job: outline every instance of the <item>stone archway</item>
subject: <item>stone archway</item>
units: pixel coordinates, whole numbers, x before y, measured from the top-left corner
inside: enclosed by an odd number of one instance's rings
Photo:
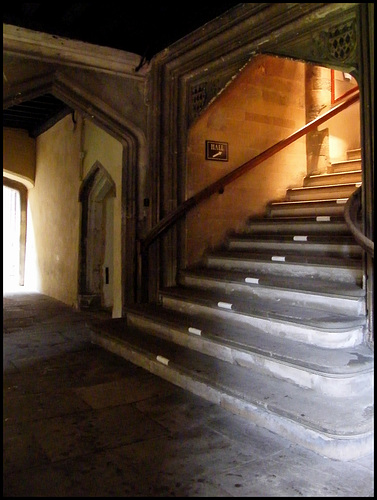
[[[80,192],[80,200],[82,207],[80,245],[79,302],[79,308],[111,309],[113,305],[113,226],[114,222],[113,207],[113,200],[116,194],[115,182],[98,160],[92,167],[82,185]]]
[[[152,146],[160,155],[150,155],[155,164],[151,166],[165,182],[154,195],[155,213],[168,214],[185,200],[186,186],[187,144],[189,126],[221,91],[227,80],[258,54],[267,54],[305,62],[349,73],[356,79],[361,90],[361,122],[363,169],[363,219],[365,223],[365,233],[373,239],[374,215],[373,162],[374,141],[373,126],[374,72],[370,57],[373,40],[373,24],[374,4],[312,4],[281,4],[265,5],[259,4],[242,4],[233,11],[234,16],[213,20],[200,34],[201,44],[197,43],[198,32],[193,33],[174,45],[174,49],[159,53],[154,60],[155,78],[152,82],[154,94],[162,96],[155,105],[152,128],[154,132]],[[175,283],[177,271],[184,261],[185,237],[184,222],[180,221],[161,237],[158,257],[161,262],[161,273],[149,277],[149,294],[157,301],[159,286],[168,286]],[[373,332],[373,282],[374,268],[369,257],[366,274],[369,317],[369,331]],[[151,247],[150,260],[158,258]]]

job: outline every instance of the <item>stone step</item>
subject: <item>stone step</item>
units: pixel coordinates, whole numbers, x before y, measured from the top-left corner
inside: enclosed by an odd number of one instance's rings
[[[305,234],[299,234],[259,235],[239,234],[231,235],[227,238],[226,247],[231,250],[266,251],[276,252],[283,255],[287,252],[292,252],[296,254],[313,254],[324,256],[362,257],[362,248],[357,244],[352,236],[337,235],[335,238],[332,234],[311,235]]]
[[[362,183],[349,183],[347,184],[338,184],[322,186],[300,187],[287,189],[286,196],[286,201],[300,201],[321,200],[339,198],[349,198],[352,194]]]
[[[342,460],[350,460],[364,455],[373,449],[373,351],[365,344],[366,314],[365,290],[362,285],[362,251],[352,237],[343,217],[345,203],[361,181],[361,163],[359,159],[332,164],[333,173],[306,178],[302,188],[288,189],[287,199],[268,204],[266,218],[251,217],[243,230],[228,235],[221,250],[208,252],[201,265],[181,270],[177,273],[177,285],[159,289],[159,304],[127,305],[125,318],[91,323],[93,342],[163,378],[322,455]],[[350,151],[348,157],[357,154]]]
[[[346,198],[302,201],[281,201],[268,203],[266,211],[268,217],[289,217],[312,216],[342,216],[344,213],[344,207],[349,197]]]
[[[253,328],[263,329],[265,333],[317,346],[329,348],[338,348],[355,346],[361,343],[365,326],[365,318],[361,316],[347,315],[308,307],[304,308],[289,301],[285,300],[262,299],[255,297],[251,300],[245,300],[245,296],[235,292],[221,295],[211,291],[177,286],[160,290],[160,300],[163,307],[177,311],[198,315],[202,315],[207,318],[221,319],[235,325],[241,323]]]
[[[251,370],[267,374],[322,393],[339,397],[354,395],[367,388],[372,389],[374,380],[373,373],[373,354],[367,346],[361,345],[349,348],[329,350],[289,340],[267,336],[263,330],[246,328],[239,324],[236,329],[225,322],[214,319],[207,320],[200,316],[190,315],[175,311],[170,311],[153,303],[146,306],[134,305],[127,308],[127,325],[137,328],[179,345]]]
[[[303,187],[323,186],[332,185],[352,183],[362,183],[362,174],[361,170],[355,170],[353,171],[343,172],[329,173],[325,174],[313,175],[306,177],[303,182]]]
[[[345,221],[343,216],[325,216],[314,217],[288,217],[290,218],[279,217],[275,218],[271,217],[267,218],[263,217],[250,217],[242,231],[245,234],[314,234],[329,233],[337,235],[349,235],[350,231]]]
[[[361,159],[361,148],[357,148],[357,149],[348,150],[347,153],[347,158],[348,160]]]
[[[286,252],[285,255],[280,254],[276,255],[271,252],[256,253],[229,251],[224,250],[210,253],[204,259],[204,266],[211,268],[229,270],[235,270],[250,273],[256,273],[257,275],[274,274],[278,276],[289,276],[304,279],[310,278],[319,279],[324,279],[339,283],[348,283],[360,285],[362,277],[362,272],[360,260],[356,259],[341,259],[333,257],[309,256],[302,256]]]
[[[349,160],[348,160],[333,162],[331,164],[327,169],[328,173],[344,172],[348,171],[361,170],[362,168],[361,159],[351,159]]]
[[[365,292],[361,287],[350,283],[340,283],[324,279],[320,280],[309,277],[304,279],[291,276],[283,277],[272,274],[259,274],[220,269],[210,269],[202,267],[181,270],[178,275],[178,284],[185,286],[211,290],[223,295],[232,292],[243,293],[252,300],[254,297],[279,300],[279,299],[288,300],[295,304],[299,304],[303,307],[319,307],[324,310],[346,314],[365,315]]]
[[[103,322],[92,322],[90,326],[92,333],[92,342],[110,351],[168,381],[253,422],[298,444],[330,458],[341,460],[351,460],[372,452],[373,448],[373,399],[369,390],[361,391],[352,398],[328,396],[274,377],[236,365],[173,343],[128,326],[124,329],[124,318]]]

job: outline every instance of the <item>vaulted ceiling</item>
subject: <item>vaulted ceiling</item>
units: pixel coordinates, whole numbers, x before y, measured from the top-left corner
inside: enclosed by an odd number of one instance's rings
[[[212,3],[196,2],[171,2],[167,3],[155,2],[110,2],[102,3],[86,2],[82,3],[58,2],[30,3],[4,2],[3,7],[3,23],[17,26],[58,36],[131,52],[140,56],[140,61],[149,61],[158,53],[172,44],[238,4],[240,2],[216,2]],[[35,99],[12,106],[3,111],[3,126],[24,129],[34,138],[70,111],[67,106],[49,93]]]

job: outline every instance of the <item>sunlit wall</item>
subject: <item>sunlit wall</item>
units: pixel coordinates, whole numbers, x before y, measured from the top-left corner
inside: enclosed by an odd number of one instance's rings
[[[187,198],[206,186],[288,136],[305,124],[305,94],[304,63],[268,56],[258,56],[251,61],[217,98],[192,126],[189,134],[187,176]],[[207,248],[212,248],[220,243],[229,229],[238,229],[244,225],[250,215],[264,215],[267,203],[274,199],[284,197],[287,187],[299,184],[306,174],[305,139],[301,139],[225,188],[224,194],[215,195],[190,213],[187,220],[187,264],[197,261]],[[229,143],[229,162],[206,160],[205,155],[205,140],[222,141]]]
[[[80,154],[80,131],[72,119],[70,114],[37,138],[35,187],[28,192],[28,221],[26,255],[26,272],[25,281],[28,286],[32,286],[38,291],[62,301],[68,305],[77,306],[77,293],[80,207],[78,203]]]

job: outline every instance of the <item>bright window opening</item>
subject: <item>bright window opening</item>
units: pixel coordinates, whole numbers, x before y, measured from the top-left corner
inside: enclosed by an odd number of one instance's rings
[[[21,208],[20,193],[15,189],[3,186],[3,291],[9,291],[19,286],[19,274],[20,270],[19,266],[20,256],[20,234]]]

